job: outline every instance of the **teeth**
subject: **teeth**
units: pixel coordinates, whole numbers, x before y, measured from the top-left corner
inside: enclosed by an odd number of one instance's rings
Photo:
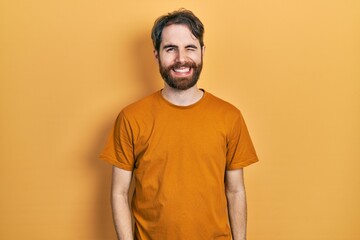
[[[190,71],[190,68],[176,68],[178,69],[172,69],[176,72],[183,73],[185,73]]]

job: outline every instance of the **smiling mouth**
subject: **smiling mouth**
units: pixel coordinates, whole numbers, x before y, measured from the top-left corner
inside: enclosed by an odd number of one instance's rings
[[[190,67],[181,67],[179,68],[173,68],[172,70],[177,73],[189,73],[191,69]]]

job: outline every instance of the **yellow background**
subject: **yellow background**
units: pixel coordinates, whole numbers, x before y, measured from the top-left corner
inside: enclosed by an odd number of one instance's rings
[[[115,239],[109,202],[110,180],[110,165],[96,159],[119,110],[134,100],[160,88],[162,84],[152,52],[150,33],[153,22],[158,16],[181,7],[192,9],[206,25],[205,42],[207,48],[199,86],[232,103],[242,110],[261,161],[245,170],[248,199],[248,240],[360,240],[360,4],[357,0],[313,0],[173,1],[57,0],[53,1],[39,0],[1,0],[0,5],[0,101],[1,107],[0,150],[0,239],[69,240],[93,240]]]

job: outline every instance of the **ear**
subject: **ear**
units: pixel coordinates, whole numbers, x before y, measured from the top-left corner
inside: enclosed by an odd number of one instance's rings
[[[206,45],[203,45],[201,50],[202,52],[203,57],[204,56],[206,47],[204,46]]]
[[[155,59],[158,60],[159,58],[158,52],[155,48],[153,51],[153,52]]]

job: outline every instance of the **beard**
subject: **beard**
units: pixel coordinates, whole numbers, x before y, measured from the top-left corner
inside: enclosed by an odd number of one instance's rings
[[[165,82],[171,87],[178,90],[186,90],[194,86],[197,82],[199,78],[202,68],[202,61],[198,64],[195,63],[191,61],[187,61],[182,63],[179,62],[174,64],[167,67],[162,66],[161,61],[159,58],[159,67],[160,73]],[[172,77],[170,72],[177,68],[181,68],[182,67],[187,67],[192,69],[192,75],[187,77]]]

